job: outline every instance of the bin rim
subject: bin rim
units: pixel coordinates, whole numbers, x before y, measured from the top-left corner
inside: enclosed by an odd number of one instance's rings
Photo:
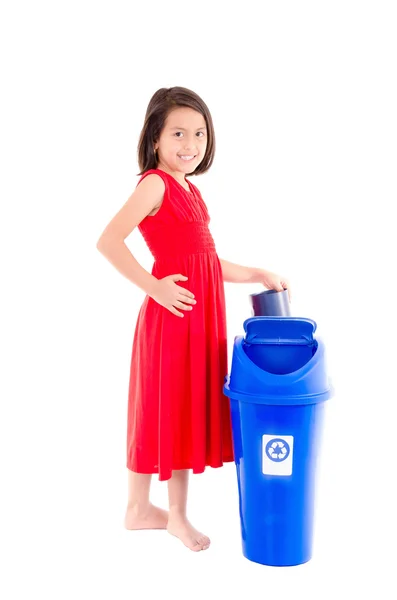
[[[313,330],[312,333],[314,334],[317,329],[317,323],[312,319],[305,317],[281,316],[272,316],[259,315],[255,316],[252,316],[244,320],[243,327],[246,334],[248,327],[251,322],[260,321],[287,321],[301,323],[303,322],[311,325]],[[275,290],[267,290],[271,292]],[[264,292],[259,292],[260,294]]]
[[[282,374],[278,374],[272,373],[263,369],[254,363],[245,352],[243,348],[244,336],[240,335],[235,337],[234,348],[234,352],[236,352],[238,357],[241,362],[249,364],[252,368],[263,380],[264,376],[269,383],[281,385],[290,385],[291,381],[299,378],[313,368],[313,364],[316,363],[323,358],[325,350],[325,346],[320,337],[316,338],[317,345],[316,347],[316,351],[310,359],[300,368],[288,373]]]
[[[318,404],[331,398],[334,394],[334,389],[331,383],[329,381],[329,386],[325,391],[314,394],[300,395],[278,395],[272,394],[268,395],[264,394],[253,394],[235,391],[230,389],[230,375],[225,376],[225,383],[223,387],[223,393],[228,397],[237,401],[249,404],[259,404],[272,405],[291,406],[315,404]]]

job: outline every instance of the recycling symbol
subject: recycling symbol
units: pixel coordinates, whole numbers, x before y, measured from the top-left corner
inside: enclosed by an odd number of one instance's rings
[[[269,458],[273,461],[278,463],[283,461],[287,459],[290,453],[290,448],[288,443],[284,440],[280,438],[274,438],[269,441],[266,446],[266,453]]]

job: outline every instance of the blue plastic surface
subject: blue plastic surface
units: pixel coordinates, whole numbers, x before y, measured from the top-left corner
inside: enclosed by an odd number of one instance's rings
[[[318,461],[324,413],[324,401],[334,395],[326,374],[324,345],[320,339],[314,339],[316,324],[313,320],[288,317],[252,317],[244,322],[245,336],[235,337],[230,377],[225,378],[224,392],[230,399],[235,459],[238,481],[243,554],[252,561],[271,566],[291,566],[307,562],[312,556],[316,466]]]

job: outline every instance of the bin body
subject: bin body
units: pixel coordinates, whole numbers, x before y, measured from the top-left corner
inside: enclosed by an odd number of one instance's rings
[[[316,477],[323,427],[325,402],[331,395],[331,389],[326,376],[323,343],[312,336],[317,324],[308,319],[269,317],[254,317],[244,322],[245,337],[235,337],[230,377],[226,378],[224,391],[230,400],[235,461],[237,474],[243,555],[250,560],[270,566],[290,566],[304,563],[312,558]]]

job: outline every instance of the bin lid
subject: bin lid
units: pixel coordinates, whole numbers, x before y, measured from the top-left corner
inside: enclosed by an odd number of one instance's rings
[[[314,335],[317,327],[316,322],[308,318],[282,317],[256,316],[245,320],[243,325],[246,333],[244,342],[250,344],[277,344],[307,345],[309,346],[315,344]]]
[[[244,321],[245,339],[243,335],[235,337],[231,369],[231,373],[225,382],[223,389],[226,396],[244,403],[280,405],[284,406],[314,404],[322,402],[333,396],[333,390],[326,372],[325,349],[322,339],[313,337],[317,327],[315,321],[306,318],[255,316]],[[275,364],[279,368],[274,370]]]

